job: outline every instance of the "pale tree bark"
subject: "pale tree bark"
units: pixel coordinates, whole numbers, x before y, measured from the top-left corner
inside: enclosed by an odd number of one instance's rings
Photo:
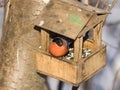
[[[36,21],[41,11],[45,5],[45,3],[41,0],[5,0],[5,11],[3,29],[2,38],[0,44],[0,90],[47,90],[46,83],[45,85],[45,80],[36,73],[35,62],[35,51],[36,53],[40,44],[40,37],[39,32],[34,30],[34,24]]]

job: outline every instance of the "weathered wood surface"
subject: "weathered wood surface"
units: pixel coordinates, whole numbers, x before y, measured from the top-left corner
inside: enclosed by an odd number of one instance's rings
[[[58,79],[62,81],[70,83],[76,86],[83,82],[84,81],[88,79],[94,75],[100,70],[105,66],[106,60],[106,51],[105,47],[100,48],[102,49],[97,50],[91,55],[88,57],[84,59],[78,60],[80,62],[74,63],[69,63],[62,60],[56,59],[58,58],[51,57],[42,53],[38,52],[36,54],[36,70],[41,73]]]
[[[0,43],[0,90],[47,90],[45,83],[45,80],[36,73],[35,64],[35,54],[40,44],[40,36],[39,32],[35,31],[33,28],[36,21],[38,12],[40,13],[45,4],[42,0],[5,0],[5,15],[3,29],[2,39]]]
[[[40,35],[41,33],[41,39],[40,37],[41,41],[41,49],[47,52],[48,51],[48,47],[50,42],[50,38],[49,35],[50,37],[49,33],[43,30],[42,29]]]
[[[76,3],[77,1],[72,0],[72,1],[70,0],[69,2],[65,0],[60,1],[52,0],[46,7],[42,13],[39,17],[39,19],[37,23],[37,25],[45,29],[59,34],[73,39],[76,39],[77,35],[79,37],[89,30],[94,27],[102,21],[106,19],[105,15],[109,14],[104,10],[89,6],[90,5],[85,5],[81,3],[80,2]],[[43,22],[43,24],[40,24],[40,22]],[[95,13],[98,11],[99,11],[99,13]],[[86,10],[87,9],[89,10]]]
[[[106,47],[104,46],[100,48],[98,49],[100,50],[98,50],[89,57],[84,60],[84,63],[82,68],[83,72],[82,70],[82,75],[80,76],[78,76],[78,83],[82,83],[82,82],[87,80],[93,76],[101,70],[106,64]]]
[[[68,37],[72,39],[77,39],[75,38],[79,35],[78,34],[84,27],[90,19],[94,13],[95,12],[91,12],[89,11],[83,10],[80,8],[73,5],[68,4],[60,1],[58,0],[52,0],[46,7],[42,13],[39,17],[39,18],[37,25],[38,25],[43,28],[58,34]],[[45,22],[42,25],[39,22]]]
[[[88,3],[84,4],[79,2],[78,0],[62,0],[62,1],[70,4],[80,8],[84,10],[93,12],[97,14],[103,14],[110,13],[110,11],[105,11],[107,10],[97,8],[87,4],[90,4]],[[113,3],[116,3],[117,0],[113,0],[116,1]]]
[[[46,75],[51,76],[60,80],[71,83],[74,85],[77,85],[84,81],[92,76],[102,68],[105,66],[105,59],[106,61],[105,55],[106,57],[105,47],[103,47],[101,46],[103,45],[99,44],[101,47],[97,48],[99,42],[101,42],[101,34],[97,35],[98,31],[100,31],[101,33],[102,27],[103,26],[98,24],[105,20],[105,15],[97,15],[96,12],[90,11],[93,9],[92,8],[89,10],[85,10],[85,6],[83,10],[83,6],[82,9],[77,7],[76,4],[74,7],[74,5],[69,2],[69,4],[54,0],[50,2],[44,10],[39,18],[39,22],[44,22],[43,24],[39,23],[41,28],[48,29],[48,30],[53,32],[70,38],[75,39],[74,44],[74,59],[72,62],[72,63],[62,60],[57,59],[59,58],[55,58],[48,54],[43,51],[40,53],[39,51],[36,55],[36,67],[37,71],[41,73]],[[87,40],[83,42],[83,38],[82,35],[84,34],[92,28],[93,28],[94,32],[94,38],[100,37],[98,38],[100,39],[91,40]],[[82,51],[83,47],[86,48],[92,49],[93,53],[89,56],[83,60],[84,59],[80,57],[82,56]],[[43,45],[42,46],[46,47],[46,41],[49,41],[46,39],[46,35],[44,32],[46,31],[42,30],[43,32],[43,36],[41,33],[43,40]],[[81,27],[82,24],[81,21],[84,22],[84,25]],[[80,22],[79,20],[80,18],[81,20]],[[72,5],[70,6],[69,6],[70,4]],[[72,22],[70,21],[71,19],[72,21]],[[78,38],[75,37],[80,37]],[[97,58],[98,60],[95,59]],[[74,22],[75,20],[75,24]],[[77,21],[77,25],[76,23]]]
[[[102,22],[96,26],[94,30],[94,40],[96,48],[100,48],[102,44],[102,32],[103,22]]]
[[[85,48],[89,48],[94,51],[96,50],[95,44],[94,41],[90,40],[86,40],[85,42],[84,40],[83,47]]]
[[[36,56],[36,64],[37,68],[36,66],[37,71],[46,75],[54,77],[58,79],[63,80],[63,79],[68,82],[75,83],[76,83],[77,76],[76,78],[77,70],[77,66],[75,65],[71,65],[73,64],[63,61],[59,60],[53,57],[51,57],[41,53],[37,53]]]
[[[74,43],[74,62],[79,62],[80,58],[81,60],[82,55],[83,43],[83,37],[79,38],[77,38]]]

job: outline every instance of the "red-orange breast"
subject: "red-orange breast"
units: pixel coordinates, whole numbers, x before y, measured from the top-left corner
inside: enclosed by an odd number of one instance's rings
[[[52,55],[57,57],[64,56],[66,53],[67,55],[68,49],[67,41],[59,37],[58,37],[54,39],[53,40],[49,47],[49,51]]]

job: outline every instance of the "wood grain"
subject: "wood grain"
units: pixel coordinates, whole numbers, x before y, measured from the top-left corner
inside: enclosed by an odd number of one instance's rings
[[[100,49],[96,50],[93,54],[88,57],[84,59],[79,60],[79,62],[77,63],[69,63],[62,60],[60,60],[56,58],[49,56],[39,52],[37,53],[36,54],[36,70],[41,73],[58,79],[62,81],[70,83],[74,85],[75,86],[79,85],[81,83],[86,80],[87,80],[94,75],[105,66],[106,60],[106,48],[104,46]]]

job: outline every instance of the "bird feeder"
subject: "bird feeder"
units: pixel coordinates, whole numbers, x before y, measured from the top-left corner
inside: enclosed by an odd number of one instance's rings
[[[38,18],[38,22],[37,22],[36,26],[40,31],[41,43],[39,52],[36,53],[36,68],[37,72],[38,72],[45,75],[50,76],[62,81],[70,83],[76,86],[85,81],[94,75],[98,72],[105,66],[106,62],[106,49],[105,45],[102,44],[101,36],[102,32],[102,29],[106,16],[109,12],[105,10],[100,9],[87,5],[86,5],[74,0],[67,1],[63,0],[51,0],[43,10]],[[72,52],[73,57],[69,59],[67,57],[67,53],[65,56],[59,57],[55,57],[49,53],[48,47],[55,36],[56,38],[57,36],[66,38],[72,41],[71,49],[73,50],[73,54]]]

